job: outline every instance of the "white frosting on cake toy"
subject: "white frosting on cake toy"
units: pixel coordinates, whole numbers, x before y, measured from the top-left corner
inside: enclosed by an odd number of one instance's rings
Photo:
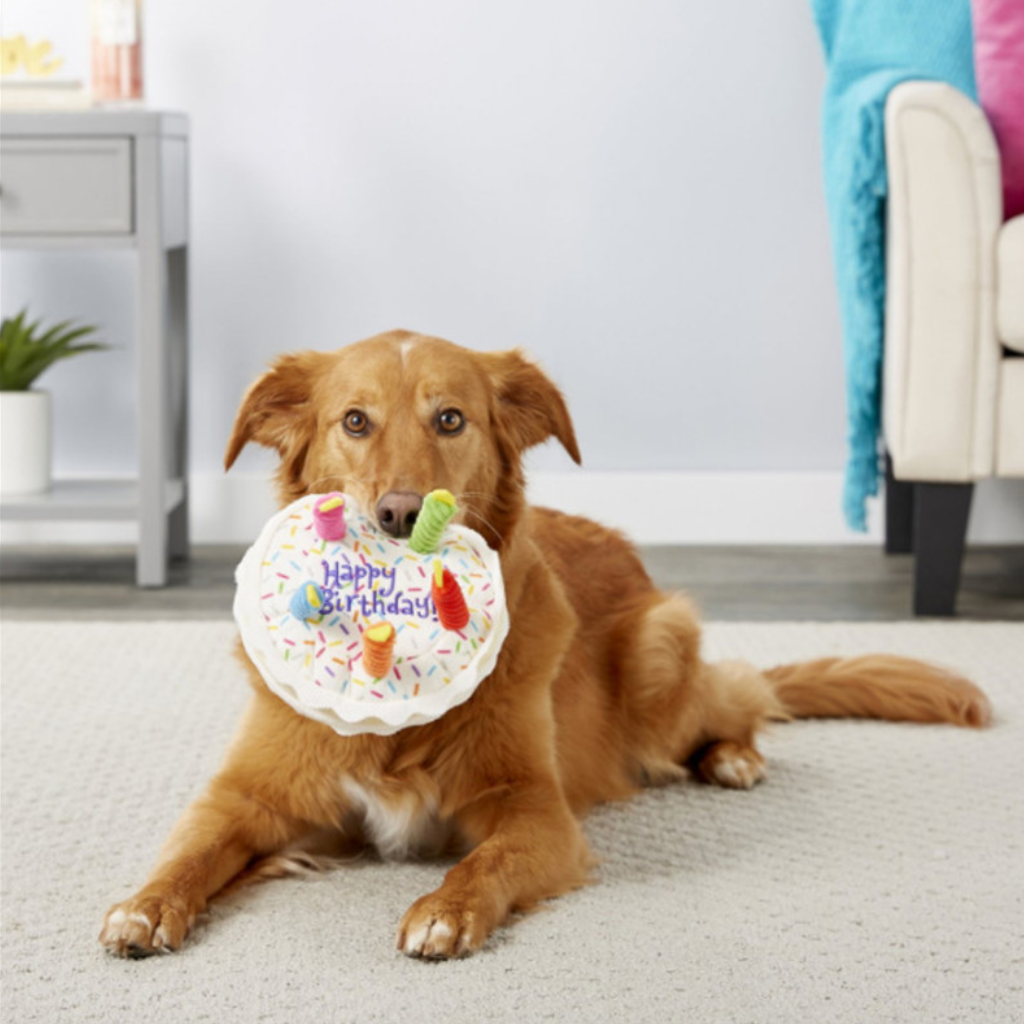
[[[306,495],[272,517],[237,568],[234,613],[245,649],[269,688],[301,714],[326,724],[342,735],[369,733],[384,735],[435,720],[451,708],[466,701],[493,669],[509,627],[499,555],[472,529],[449,523],[441,530],[436,549],[423,554],[386,534],[345,495]],[[470,617],[460,629],[444,628],[433,595],[437,595],[444,618],[454,586],[460,590]]]

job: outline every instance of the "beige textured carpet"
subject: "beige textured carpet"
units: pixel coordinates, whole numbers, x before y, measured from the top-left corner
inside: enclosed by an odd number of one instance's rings
[[[369,857],[328,875],[273,882],[216,903],[183,952],[136,963],[103,955],[95,939],[105,907],[139,885],[175,817],[215,767],[247,693],[230,655],[231,624],[13,624],[2,630],[2,1020],[11,1024],[74,1022],[393,1022],[615,1021],[628,1022],[970,1022],[1000,1024],[1024,1021],[1024,627],[993,624],[820,625],[712,624],[708,631],[708,653],[768,663],[817,655],[882,650],[930,658],[967,670],[990,694],[998,716],[990,732],[863,722],[811,722],[780,726],[765,740],[770,779],[753,793],[728,792],[686,783],[597,811],[586,828],[603,861],[600,882],[502,930],[478,956],[438,965],[407,960],[392,950],[394,928],[408,903],[437,884],[443,870],[437,864],[382,864]]]

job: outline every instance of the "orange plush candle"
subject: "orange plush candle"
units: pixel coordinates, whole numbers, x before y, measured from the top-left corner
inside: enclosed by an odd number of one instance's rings
[[[375,679],[380,679],[387,675],[391,668],[396,637],[395,629],[390,623],[384,622],[371,626],[365,630],[362,637],[364,661],[364,665],[368,673]]]
[[[449,630],[461,630],[468,624],[470,616],[466,602],[458,583],[452,573],[443,567],[440,559],[435,559],[431,591],[442,627]]]

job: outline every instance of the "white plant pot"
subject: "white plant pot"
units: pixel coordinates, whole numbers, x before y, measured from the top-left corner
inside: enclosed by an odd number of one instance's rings
[[[0,495],[9,496],[46,492],[51,487],[51,405],[48,391],[0,391]]]

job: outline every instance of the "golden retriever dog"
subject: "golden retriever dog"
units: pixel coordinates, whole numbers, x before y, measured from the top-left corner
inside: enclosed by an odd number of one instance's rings
[[[762,670],[740,662],[710,664],[702,659],[699,619],[686,597],[657,590],[623,536],[584,519],[526,505],[521,461],[524,451],[554,436],[579,463],[575,433],[561,393],[536,365],[518,351],[477,352],[431,337],[396,330],[332,352],[308,351],[283,356],[245,395],[226,452],[228,469],[249,441],[279,452],[278,491],[283,504],[309,493],[344,490],[395,537],[408,536],[423,495],[442,487],[459,498],[459,522],[476,529],[501,556],[511,627],[495,668],[469,700],[432,722],[392,734],[344,736],[294,711],[270,691],[250,664],[251,703],[219,773],[177,822],[146,885],[106,915],[99,940],[114,954],[136,957],[179,948],[209,900],[242,875],[283,873],[310,841],[327,833],[376,846],[386,857],[442,849],[462,854],[437,889],[414,902],[397,927],[397,949],[412,957],[451,958],[477,951],[511,914],[585,884],[593,863],[579,821],[594,803],[625,798],[644,785],[676,781],[688,773],[720,786],[750,788],[766,775],[755,737],[768,720],[810,716],[851,716],[983,726],[989,715],[986,697],[966,679],[917,661],[883,655],[825,659]]]

